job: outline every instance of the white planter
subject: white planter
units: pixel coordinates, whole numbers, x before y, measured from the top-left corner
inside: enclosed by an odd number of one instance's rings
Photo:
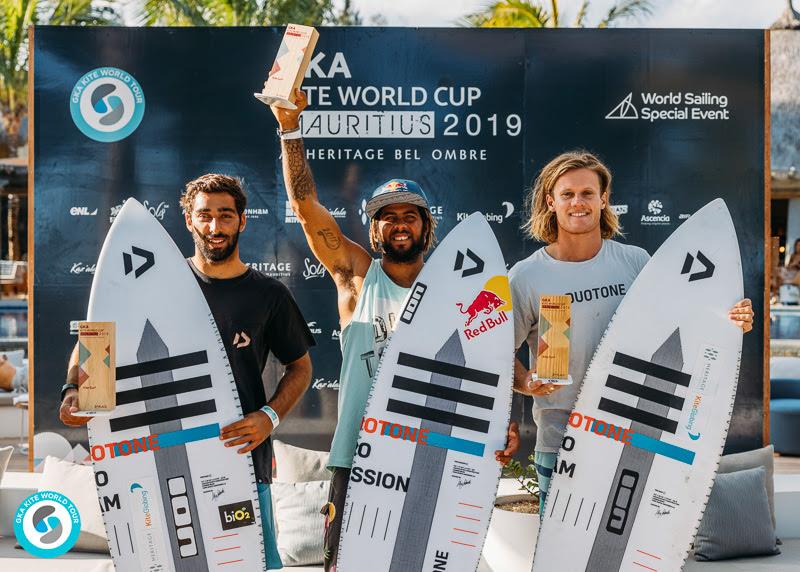
[[[504,510],[495,506],[493,510],[490,524],[483,551],[484,559],[492,572],[530,572],[532,565],[539,524],[539,515],[518,513]],[[530,499],[530,495],[525,494],[499,495],[495,504],[500,505]]]

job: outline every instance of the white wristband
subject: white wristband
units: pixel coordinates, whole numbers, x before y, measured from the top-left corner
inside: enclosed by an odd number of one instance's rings
[[[267,414],[271,421],[273,426],[273,429],[277,428],[280,422],[280,419],[277,413],[274,409],[267,405],[264,405],[260,410]]]

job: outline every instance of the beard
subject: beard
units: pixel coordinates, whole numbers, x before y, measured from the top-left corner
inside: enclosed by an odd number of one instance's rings
[[[424,243],[423,239],[417,240],[413,238],[410,238],[411,244],[406,251],[397,250],[390,242],[383,243],[383,255],[390,261],[395,263],[406,264],[415,262],[424,250]]]
[[[205,236],[200,233],[197,228],[193,228],[192,236],[195,245],[201,254],[207,261],[215,263],[224,261],[231,257],[235,251],[238,243],[239,231],[232,235],[226,235],[221,233]],[[225,238],[229,241],[227,245],[222,248],[214,248],[206,241],[212,238]]]

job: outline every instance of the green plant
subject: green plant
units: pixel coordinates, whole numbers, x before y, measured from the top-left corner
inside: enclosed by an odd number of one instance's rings
[[[535,469],[534,462],[534,455],[533,453],[528,456],[529,464],[523,465],[518,461],[514,459],[509,462],[503,469],[503,476],[509,478],[513,478],[520,482],[520,490],[526,492],[539,500],[540,498],[539,494],[540,492],[538,480],[538,475]]]
[[[460,21],[461,25],[472,27],[511,27],[534,28],[559,28],[567,25],[563,13],[560,8],[558,0],[499,0],[487,5],[480,11],[467,15]],[[633,19],[652,14],[652,0],[617,0],[596,25],[599,28],[607,28],[624,19]],[[586,20],[590,4],[590,0],[582,0],[573,19],[572,27],[587,27]]]

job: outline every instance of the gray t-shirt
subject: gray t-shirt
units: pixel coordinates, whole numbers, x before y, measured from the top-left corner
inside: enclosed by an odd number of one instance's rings
[[[513,266],[509,274],[512,298],[516,349],[526,340],[531,350],[531,369],[535,369],[535,358],[538,339],[538,319],[540,294],[567,295],[571,296],[570,345],[569,371],[574,384],[559,389],[549,397],[534,397],[533,415],[537,428],[536,452],[555,452],[559,450],[568,419],[592,357],[613,315],[626,292],[649,259],[648,253],[641,248],[604,239],[600,250],[592,259],[581,262],[557,261],[542,248]]]

